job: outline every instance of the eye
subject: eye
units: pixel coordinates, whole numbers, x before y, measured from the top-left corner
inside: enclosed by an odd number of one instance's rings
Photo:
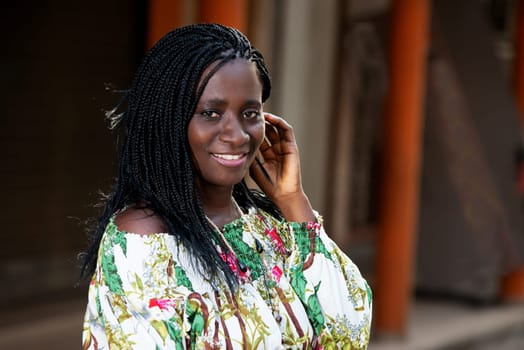
[[[201,111],[201,115],[208,119],[217,119],[221,117],[221,114],[218,112],[214,110],[206,110],[202,112]]]
[[[248,110],[243,113],[244,120],[245,119],[250,120],[257,119],[259,116],[260,118],[261,112],[258,110]]]

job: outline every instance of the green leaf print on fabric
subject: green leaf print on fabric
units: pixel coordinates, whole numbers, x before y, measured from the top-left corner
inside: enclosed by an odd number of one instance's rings
[[[141,290],[145,289],[144,288],[141,277],[136,272],[134,275],[135,284],[134,282],[133,285],[136,289]]]
[[[264,319],[260,315],[258,306],[254,305],[254,307],[249,309],[244,305],[239,305],[239,310],[241,315],[245,316],[245,318],[252,320],[255,327],[252,329],[245,330],[249,333],[249,338],[251,341],[251,345],[253,349],[258,349],[264,343],[267,336],[271,334],[269,328]]]
[[[310,240],[309,230],[307,228],[307,223],[290,222],[289,224],[293,232],[295,239],[296,244],[299,251],[301,261],[304,262],[307,258],[307,256],[311,253]],[[331,255],[320,238],[316,232],[314,232],[315,236],[314,241],[314,253],[320,253],[324,255],[327,259],[332,260]]]
[[[105,281],[110,291],[118,295],[123,296],[124,292],[121,279],[118,272],[118,269],[115,264],[114,252],[115,246],[120,246],[124,254],[126,254],[127,248],[127,243],[125,234],[118,230],[114,224],[107,226],[106,235],[103,240],[103,248],[101,252],[101,261],[102,269]]]
[[[315,238],[315,253],[320,253],[324,255],[327,259],[332,260],[331,254],[329,252],[326,248],[324,244],[318,235],[316,235]]]
[[[192,283],[191,282],[187,276],[185,271],[179,266],[174,266],[175,271],[175,275],[177,282],[177,286],[183,286],[187,288],[189,290],[193,291]]]
[[[257,280],[261,276],[263,263],[258,253],[254,249],[244,242],[243,237],[243,224],[241,220],[236,221],[225,225],[223,229],[223,234],[228,243],[239,261],[247,266],[251,272],[251,280]]]
[[[100,315],[103,315],[102,308],[100,300],[100,293],[98,289],[97,292],[95,299],[97,311],[100,316],[99,318],[101,321],[102,326],[105,327],[105,319]]]
[[[291,276],[291,285],[293,289],[300,299],[305,307],[308,317],[317,335],[320,334],[324,327],[325,322],[322,311],[317,294],[317,292],[320,286],[320,283],[315,287],[314,294],[312,294],[306,299],[306,293],[307,281],[304,275],[302,268],[302,263],[298,266],[292,268],[290,276]]]
[[[203,315],[200,313],[196,313],[193,318],[191,325],[190,335],[192,340],[193,340],[193,343],[197,337],[201,335],[204,328],[205,321]]]
[[[118,245],[120,246],[125,256],[126,254],[127,256],[127,241],[126,236],[124,232],[120,231],[114,222],[112,218],[107,226],[106,231],[106,232],[107,237],[110,237],[113,246]]]
[[[355,326],[346,315],[338,315],[335,317],[328,317],[327,321],[329,332],[322,333],[319,343],[324,349],[343,349],[362,350],[367,348],[367,344],[369,337],[369,328],[364,325],[368,323],[368,320],[362,321]]]
[[[201,311],[199,301],[190,298],[189,297],[186,303],[186,311],[187,319],[191,326],[189,333],[193,350],[194,348],[195,350],[196,338],[201,335],[205,324],[205,320]]]
[[[165,340],[168,336],[175,342],[177,350],[181,350],[183,349],[181,333],[180,328],[179,330],[176,326],[177,319],[172,318],[166,321],[156,320],[151,320],[151,326],[155,329],[159,336],[163,339],[165,344]],[[158,349],[158,344],[157,347]]]
[[[325,321],[317,294],[316,295],[316,291],[314,295],[313,293],[308,299],[306,310],[309,319],[312,325],[315,330],[315,334],[321,334],[322,330],[324,329],[324,325]]]
[[[124,255],[127,255],[127,239],[124,233],[120,231],[116,230],[116,231],[113,237],[113,245],[118,245],[120,246],[122,250]]]
[[[310,252],[310,242],[308,232],[300,229],[300,227],[298,223],[292,223],[290,224],[293,229],[294,234],[295,238],[295,242],[299,252],[300,260],[302,262],[304,262],[307,258],[307,257]]]
[[[291,348],[296,349],[304,348],[306,349],[310,349],[310,340],[307,334],[301,337],[298,337],[293,334],[292,322],[286,322],[286,328],[285,332],[282,332],[282,344],[285,349]]]
[[[169,320],[164,322],[165,325],[168,333],[171,339],[175,342],[176,346],[176,350],[183,350],[183,346],[182,341],[181,332],[179,328],[175,326],[177,320],[173,318]]]
[[[110,349],[133,350],[135,343],[129,339],[129,333],[125,332],[122,327],[111,327],[107,323],[105,329],[107,337],[107,342]]]
[[[303,268],[302,264],[292,268],[290,275],[291,281],[291,285],[293,289],[303,304],[306,304],[305,292],[307,283],[307,281],[303,273]]]
[[[366,282],[365,281],[367,297],[368,304],[368,307],[371,307],[372,301],[372,291],[368,283]]]

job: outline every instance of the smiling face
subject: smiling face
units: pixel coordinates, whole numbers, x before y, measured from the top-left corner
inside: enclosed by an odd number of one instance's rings
[[[200,191],[204,192],[221,187],[229,189],[242,180],[249,168],[264,137],[264,119],[262,113],[262,86],[255,65],[244,59],[235,59],[221,66],[208,82],[198,102],[195,113],[189,123],[188,130],[188,138],[197,174],[197,185]],[[204,72],[203,76],[207,75],[214,65]]]

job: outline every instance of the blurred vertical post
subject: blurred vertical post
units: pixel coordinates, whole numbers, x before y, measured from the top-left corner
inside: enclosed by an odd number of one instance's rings
[[[247,33],[247,17],[248,11],[247,0],[223,0],[219,1],[215,0],[200,0],[199,15],[199,20],[202,22],[223,24],[237,29],[244,33]]]
[[[514,76],[514,91],[521,120],[521,124],[524,128],[524,0],[519,0],[517,4],[515,35]],[[520,266],[503,277],[501,292],[503,299],[509,301],[524,301],[524,267]]]
[[[378,334],[389,335],[402,335],[405,331],[412,294],[412,290],[418,211],[419,183],[425,93],[426,57],[429,33],[430,7],[430,0],[393,0],[390,15],[389,79],[384,126],[382,173],[377,254],[376,285],[374,303],[374,327]]]
[[[524,123],[524,0],[518,0],[516,15],[515,40],[514,71],[514,88],[517,102],[522,122]]]
[[[152,47],[156,41],[160,39],[165,34],[176,27],[180,26],[182,22],[183,6],[183,0],[148,0],[148,12],[147,35],[146,44],[148,48]]]

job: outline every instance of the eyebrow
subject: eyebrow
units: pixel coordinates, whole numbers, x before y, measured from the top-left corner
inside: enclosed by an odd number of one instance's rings
[[[249,100],[243,105],[248,106],[256,106],[257,108],[261,108],[262,106],[262,105],[261,101],[257,100]]]
[[[213,98],[202,102],[198,104],[198,107],[203,108],[203,107],[216,106],[222,106],[228,103],[224,100],[219,98]],[[257,100],[248,100],[242,105],[245,106],[252,106],[257,108],[261,108],[263,106],[262,105],[261,101]]]
[[[218,106],[226,104],[226,101],[222,99],[216,98],[207,100],[203,101],[198,102],[198,106],[202,107],[213,106]]]

